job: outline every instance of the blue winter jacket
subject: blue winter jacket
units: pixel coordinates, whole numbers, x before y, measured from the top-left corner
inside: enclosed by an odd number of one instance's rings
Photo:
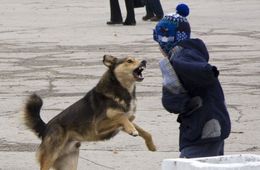
[[[163,95],[162,99],[163,105],[168,112],[179,113],[177,121],[180,123],[180,136],[179,140],[180,150],[185,147],[197,144],[202,144],[207,142],[223,140],[229,136],[231,127],[230,122],[229,114],[226,107],[225,100],[222,88],[218,79],[218,75],[219,73],[216,67],[209,64],[209,55],[206,47],[202,40],[198,39],[188,39],[181,42],[177,45],[183,48],[178,54],[178,55],[171,59],[171,63],[180,81],[187,93],[188,94],[176,94],[170,93],[167,89],[163,88]],[[182,108],[184,103],[188,103],[190,99],[195,97],[200,97],[202,100],[202,106],[194,111],[181,113],[178,108]]]

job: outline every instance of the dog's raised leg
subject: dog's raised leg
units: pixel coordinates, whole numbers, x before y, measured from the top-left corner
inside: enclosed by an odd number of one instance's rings
[[[153,141],[152,138],[151,134],[147,132],[140,127],[134,123],[133,123],[135,127],[135,128],[139,133],[139,134],[145,141],[147,148],[151,151],[156,151],[156,146],[155,146]]]
[[[119,120],[120,120],[120,122],[122,125],[124,129],[124,131],[133,136],[138,136],[139,134],[137,130],[133,124],[128,118],[129,117],[127,117],[123,115],[124,116],[121,116]]]
[[[123,127],[124,131],[133,136],[137,136],[139,135],[137,129],[136,131],[135,127],[126,115],[127,114],[123,113],[120,111],[113,109],[108,109],[107,113],[107,117],[114,123],[112,124],[118,124]]]

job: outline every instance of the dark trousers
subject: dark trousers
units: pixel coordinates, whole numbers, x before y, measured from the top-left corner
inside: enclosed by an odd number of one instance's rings
[[[219,156],[224,155],[224,142],[222,139],[221,141],[205,143],[206,144],[195,145],[183,148],[181,151],[180,158],[193,158],[202,157]]]
[[[110,0],[110,6],[111,16],[110,20],[113,22],[122,22],[122,16],[119,3],[118,0]],[[135,20],[134,5],[134,1],[132,0],[125,0],[125,2],[127,14],[125,21],[125,22],[130,23],[136,22]]]
[[[164,16],[164,13],[161,5],[160,0],[146,0],[146,10],[147,16],[154,16],[154,15],[160,18]]]

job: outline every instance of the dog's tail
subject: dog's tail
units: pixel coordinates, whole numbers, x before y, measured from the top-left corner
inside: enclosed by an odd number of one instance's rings
[[[34,132],[35,132],[38,137],[41,138],[46,128],[46,125],[43,121],[40,116],[40,111],[43,104],[43,102],[41,98],[36,94],[31,94],[33,95],[30,95],[25,104],[24,111],[24,117],[25,125]]]

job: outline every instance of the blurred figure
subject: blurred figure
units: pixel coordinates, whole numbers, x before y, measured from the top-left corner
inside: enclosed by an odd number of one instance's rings
[[[142,19],[145,21],[149,20],[152,21],[158,21],[163,18],[164,14],[160,1],[161,0],[146,0],[146,14]]]
[[[120,7],[118,0],[110,0],[110,6],[111,16],[110,21],[107,22],[108,25],[120,24],[127,25],[136,25],[135,15],[134,10],[134,1],[132,0],[125,0],[125,2],[127,14],[126,18],[124,22],[122,22],[123,20],[121,12]]]

